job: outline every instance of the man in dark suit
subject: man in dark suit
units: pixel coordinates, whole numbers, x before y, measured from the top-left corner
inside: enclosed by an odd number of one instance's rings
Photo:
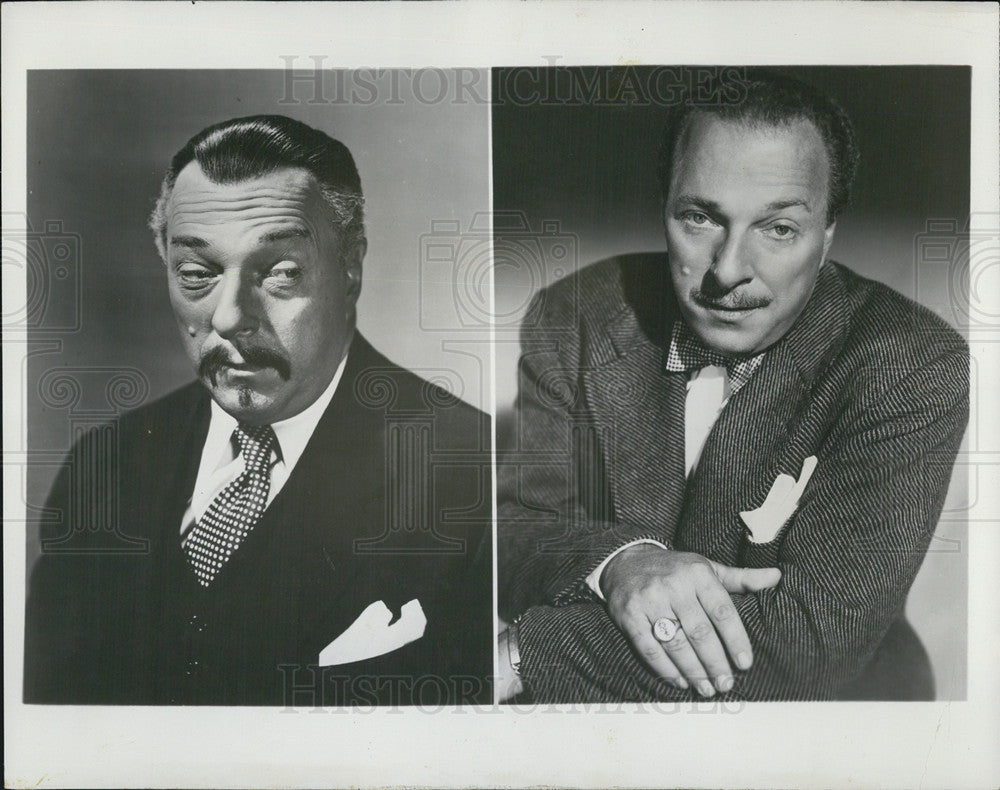
[[[933,699],[933,681],[925,652],[904,617],[905,600],[937,523],[968,412],[968,350],[963,340],[939,319],[900,295],[827,259],[838,215],[847,202],[858,156],[849,119],[829,98],[794,80],[754,72],[740,101],[726,106],[678,106],[665,127],[661,169],[668,254],[628,255],[590,266],[539,294],[529,311],[534,327],[522,333],[516,455],[501,462],[498,564],[501,616],[513,623],[501,636],[499,695],[551,702],[689,699],[723,694],[736,699]]]
[[[28,597],[25,664],[25,702],[128,704],[189,703],[324,706],[351,704],[448,704],[490,701],[492,692],[489,422],[486,416],[382,357],[354,328],[366,244],[360,180],[349,150],[323,133],[280,115],[224,121],[197,134],[173,159],[151,221],[185,348],[201,379],[77,442],[53,489],[48,508],[59,518],[45,526]],[[117,518],[116,529],[92,522],[95,512]],[[115,540],[123,533],[142,551],[124,552]]]

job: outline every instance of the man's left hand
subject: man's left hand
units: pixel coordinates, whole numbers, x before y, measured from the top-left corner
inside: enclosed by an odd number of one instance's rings
[[[705,697],[731,690],[735,680],[726,653],[740,670],[747,670],[752,662],[752,649],[748,636],[730,595],[736,593],[750,593],[776,586],[782,577],[779,569],[749,569],[726,566],[694,553],[672,551],[650,544],[637,544],[615,555],[604,570],[600,583],[606,598],[609,614],[653,672],[681,689],[692,685]],[[672,619],[680,625],[672,639],[661,642],[653,635],[653,624],[660,618]]]

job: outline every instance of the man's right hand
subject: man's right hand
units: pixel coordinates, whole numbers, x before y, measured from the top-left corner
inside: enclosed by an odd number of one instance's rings
[[[735,679],[726,653],[740,670],[749,669],[753,659],[752,649],[744,626],[730,597],[730,593],[751,593],[773,587],[780,581],[781,573],[777,568],[749,569],[721,565],[698,554],[672,551],[650,544],[639,544],[619,552],[605,567],[600,582],[612,620],[617,624],[652,671],[680,688],[695,687],[702,696],[711,697],[717,690],[724,693],[732,688]],[[653,634],[653,622],[664,617],[679,621],[680,629],[670,642],[660,642]]]

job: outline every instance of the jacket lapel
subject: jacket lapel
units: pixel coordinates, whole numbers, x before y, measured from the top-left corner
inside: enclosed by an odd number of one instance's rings
[[[383,523],[385,472],[381,449],[384,445],[384,412],[359,404],[357,386],[363,373],[385,364],[359,335],[355,337],[342,380],[293,471],[256,526],[213,581],[212,595],[245,608],[249,617],[269,626],[272,641],[288,646],[301,639],[301,650],[319,654],[311,635],[327,634],[356,617],[353,598],[365,595],[365,585],[358,582],[364,559],[354,549],[354,540],[366,530]],[[246,590],[256,590],[248,597]]]
[[[177,408],[168,421],[151,423],[142,434],[144,448],[137,457],[142,459],[142,464],[136,464],[136,469],[147,478],[133,491],[137,520],[151,535],[153,556],[165,558],[170,562],[157,564],[176,570],[178,561],[183,561],[183,553],[180,547],[181,522],[194,486],[210,418],[209,396],[200,383],[190,385],[189,395]],[[187,426],[189,430],[180,430],[177,426]]]
[[[808,412],[814,381],[842,344],[846,334],[848,312],[844,288],[832,263],[822,266],[813,295],[796,323],[781,341],[770,349],[756,374],[727,404],[706,441],[698,467],[690,480],[686,502],[677,537],[677,546],[728,564],[740,564],[746,541],[746,531],[738,513],[761,506],[777,476],[784,472],[798,478],[804,458],[812,452],[797,441],[798,428]]]
[[[125,661],[146,661],[163,669],[162,675],[145,679],[154,688],[170,676],[174,662],[182,660],[178,647],[184,623],[177,613],[185,611],[185,603],[198,585],[180,545],[181,523],[193,489],[210,418],[209,396],[200,383],[193,383],[167,411],[149,411],[149,422],[139,426],[138,438],[128,450],[133,478],[128,479],[122,499],[128,522],[150,538],[149,552],[130,564],[128,596],[131,610],[146,613],[133,621],[129,644],[121,643],[120,650],[127,654]]]
[[[599,433],[606,468],[611,479],[616,521],[671,541],[683,507],[684,497],[684,403],[686,388],[684,375],[665,372],[663,347],[649,339],[641,330],[634,312],[627,310],[618,315],[607,327],[618,357],[610,363],[584,371],[583,375],[596,429]]]
[[[735,565],[743,540],[743,527],[738,512],[760,506],[777,474],[776,463],[781,457],[794,430],[795,420],[808,389],[785,359],[767,358],[748,384],[727,405],[707,438],[699,464],[690,481],[686,505],[677,536],[677,547],[698,553],[721,562]]]

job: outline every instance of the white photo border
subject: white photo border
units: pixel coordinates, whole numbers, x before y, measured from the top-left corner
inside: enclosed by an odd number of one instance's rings
[[[940,787],[996,786],[1000,779],[1000,675],[997,671],[1000,580],[992,561],[1000,556],[1000,448],[995,413],[980,414],[981,496],[970,532],[968,700],[960,703],[822,703],[687,706],[671,712],[634,704],[595,712],[571,707],[422,710],[315,710],[29,706],[21,704],[25,536],[18,479],[4,467],[5,785],[35,787],[202,787],[443,786]],[[322,68],[469,67],[619,64],[939,64],[972,66],[972,126],[971,213],[984,215],[998,211],[998,10],[996,4],[793,2],[631,2],[362,4],[14,3],[3,5],[3,212],[24,213],[26,73],[30,69],[127,68],[282,68],[286,57],[322,57]],[[16,447],[24,422],[23,343],[4,337],[4,448]],[[995,339],[971,331],[969,340],[980,371],[981,403],[1000,389]],[[4,267],[4,310],[24,302],[24,284]]]

